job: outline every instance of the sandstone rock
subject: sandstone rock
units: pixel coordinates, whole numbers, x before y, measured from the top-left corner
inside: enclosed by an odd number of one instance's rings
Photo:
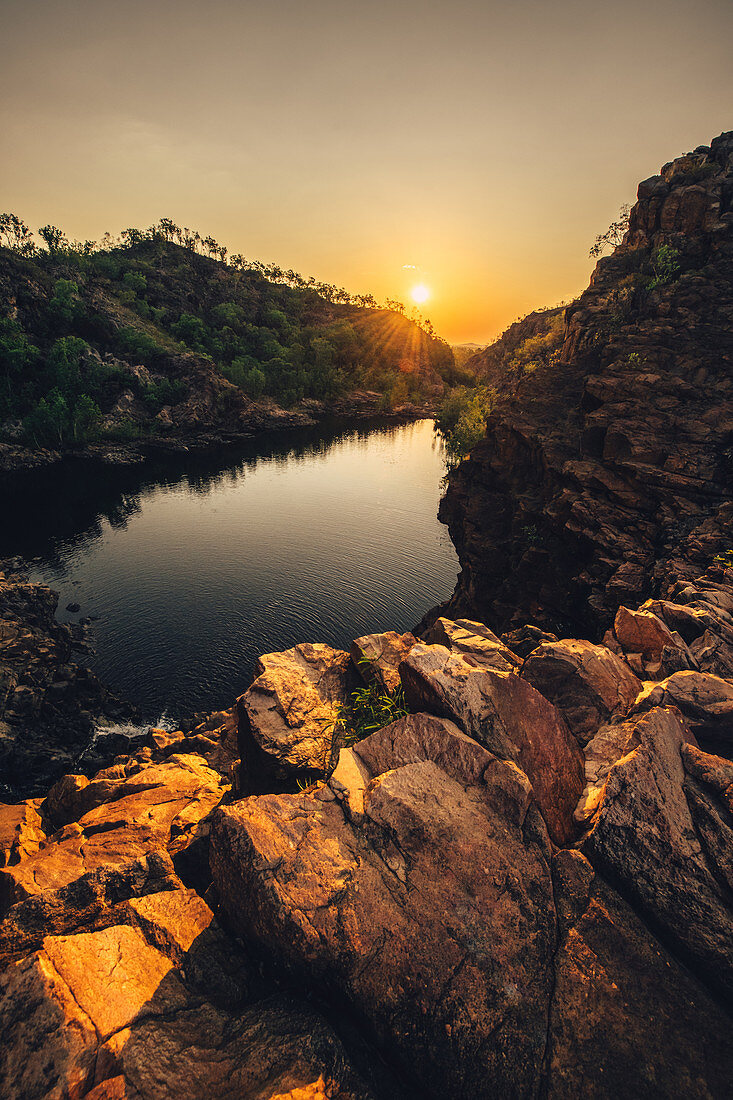
[[[657,706],[674,706],[680,711],[697,738],[706,746],[717,747],[729,750],[733,747],[733,683],[710,674],[691,671],[681,671],[656,684],[647,684],[635,702],[632,713],[643,713]]]
[[[14,901],[68,885],[86,873],[105,866],[120,864],[144,855],[151,850],[163,849],[175,855],[206,835],[208,830],[207,817],[227,790],[220,777],[199,756],[172,756],[167,762],[140,768],[134,775],[120,778],[108,788],[108,799],[53,835],[42,850],[0,873],[0,882]],[[94,781],[105,785],[106,779]]]
[[[553,871],[561,932],[555,968],[556,980],[550,1017],[547,1097],[593,1096],[635,1099],[641,1096],[723,1097],[728,1090],[733,1043],[729,1017],[694,978],[662,947],[627,904],[594,872],[581,854],[567,850],[556,854]]]
[[[450,652],[444,646],[416,645],[400,667],[406,696],[412,710],[425,711],[451,719],[465,732],[502,759],[514,761],[530,778],[539,807],[554,841],[559,844],[567,843],[574,835],[572,815],[583,787],[582,753],[557,710],[525,680],[513,672],[501,672],[477,665],[472,657]]]
[[[326,772],[330,766],[335,723],[351,686],[350,655],[321,644],[303,643],[286,652],[263,655],[258,662],[258,677],[238,702],[240,748],[250,782],[257,783],[259,777],[276,772]]]
[[[730,996],[733,991],[733,911],[710,866],[697,834],[684,789],[685,774],[680,749],[691,738],[676,712],[658,707],[637,720],[635,734],[637,745],[611,768],[592,828],[581,848],[594,865],[616,884],[621,892],[673,948],[689,960],[707,983]]]
[[[184,886],[176,875],[169,855],[164,851],[156,851],[116,866],[105,866],[86,873],[68,885],[41,893],[18,902],[10,908],[0,926],[0,967],[10,959],[17,959],[39,949],[46,935],[66,935],[81,931],[95,931],[119,923],[131,923],[131,916],[127,903],[130,899],[163,892],[180,891]]]
[[[558,708],[564,716],[571,730],[581,744],[585,744],[612,715],[625,715],[641,689],[641,683],[621,659],[605,647],[574,639],[566,639],[552,643],[542,643],[525,661],[521,675]]]
[[[11,805],[0,803],[0,868],[17,863],[38,851],[46,836],[40,814],[41,799],[34,799]]]
[[[621,723],[604,725],[585,747],[585,774],[586,784],[574,814],[576,822],[581,825],[587,825],[595,814],[604,793],[605,783],[612,766],[638,743],[636,732],[636,718]]]
[[[449,726],[421,718],[399,722],[360,743],[357,751],[370,772],[377,770],[364,789],[362,826],[351,823],[337,801],[320,801],[317,790],[295,795],[261,795],[222,808],[215,817],[211,850],[215,883],[228,918],[239,931],[312,984],[337,990],[368,1024],[391,1059],[396,1059],[424,1096],[529,1095],[537,1085],[544,1049],[555,927],[547,834],[533,804],[531,786],[519,768],[458,737]],[[431,760],[399,763],[422,753],[420,729],[428,734],[457,779]],[[465,756],[453,752],[458,741]]]
[[[670,630],[663,621],[649,610],[632,611],[622,605],[617,612],[614,624],[614,631],[616,638],[632,664],[630,655],[636,655],[640,658],[638,671],[642,678],[661,678],[676,671],[697,668],[697,661],[680,635]]]
[[[450,650],[471,657],[478,665],[503,671],[511,671],[521,665],[521,660],[487,627],[482,624],[465,619],[453,621],[440,616],[423,635],[423,643],[443,645]]]
[[[559,640],[556,635],[542,630],[538,626],[526,625],[501,635],[500,639],[510,650],[521,658],[525,658],[543,642],[554,642]]]
[[[161,940],[164,950],[150,944],[142,929],[123,925],[88,934],[45,938],[43,948],[12,966],[0,978],[0,1022],[5,1040],[0,1051],[0,1092],[10,1100],[32,1100],[37,1097],[166,1098],[174,1096],[221,1098],[236,1096],[271,1098],[287,1095],[348,1100],[372,1100],[374,1094],[350,1064],[344,1048],[324,1020],[311,1009],[284,995],[268,998],[231,1014],[186,988],[192,948],[180,955],[183,945],[198,942],[201,934],[190,940],[205,916],[199,899],[191,929],[186,927],[186,902],[177,915],[171,907],[146,911],[145,925],[160,937],[161,921],[175,942]],[[165,953],[172,946],[174,960]]]
[[[417,640],[412,633],[399,634],[393,631],[380,634],[370,634],[354,640],[351,647],[351,657],[360,675],[366,684],[374,682],[385,692],[392,694],[400,687],[399,668],[400,662],[408,653]]]

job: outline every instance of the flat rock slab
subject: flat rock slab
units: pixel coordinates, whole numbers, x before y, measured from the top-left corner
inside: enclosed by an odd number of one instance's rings
[[[335,727],[340,709],[353,685],[354,677],[349,654],[322,644],[303,643],[289,650],[260,656],[257,668],[259,674],[247,692],[238,700],[239,738],[243,763],[253,779],[269,772],[326,772],[330,766]]]
[[[361,824],[355,824],[327,786],[301,794],[252,797],[218,811],[212,831],[211,864],[223,907],[234,927],[284,964],[319,987],[336,989],[367,1022],[383,1047],[428,1096],[487,1097],[531,1094],[537,1083],[544,1051],[555,929],[548,837],[526,777],[513,763],[503,762],[466,737],[463,756],[453,751],[464,736],[449,723],[431,727],[433,759],[426,759],[417,731],[427,729],[428,720],[421,715],[418,722],[400,721],[360,743],[357,750],[370,776],[364,788]]]
[[[451,652],[442,645],[416,645],[400,667],[406,698],[412,710],[425,711],[451,719],[467,734],[502,759],[514,761],[527,775],[533,787],[536,800],[553,840],[559,844],[567,843],[575,837],[573,814],[584,785],[582,752],[556,708],[515,672],[498,671],[476,663],[472,656]]]

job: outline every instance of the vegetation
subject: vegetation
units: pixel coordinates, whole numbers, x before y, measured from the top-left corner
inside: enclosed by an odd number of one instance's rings
[[[492,409],[496,396],[495,391],[486,387],[470,387],[462,386],[453,391],[442,404],[435,425],[445,441],[447,464],[451,467],[464,459],[485,434],[486,419]]]
[[[48,224],[37,231],[41,244],[17,216],[7,213],[0,216],[0,298],[13,304],[0,319],[0,422],[19,422],[31,443],[62,445],[95,437],[121,393],[130,390],[150,415],[185,398],[195,378],[216,373],[252,400],[268,396],[287,406],[309,397],[327,401],[360,387],[381,393],[386,406],[431,398],[456,382],[456,368],[450,346],[435,336],[429,321],[407,319],[402,303],[391,301],[381,307],[371,295],[356,295],[289,270],[233,255],[215,241],[164,219],[148,230],[127,229],[116,239],[107,235],[100,241],[70,242],[62,230]]]
[[[593,258],[600,257],[607,248],[614,249],[621,244],[629,226],[629,219],[631,208],[630,204],[623,204],[620,209],[618,218],[612,222],[606,232],[597,236],[589,252],[589,256]]]
[[[339,708],[339,713],[334,732],[334,746],[348,747],[409,713],[405,703],[403,691],[401,687],[393,694],[387,693],[374,682],[367,686],[356,690],[349,695],[345,704]]]

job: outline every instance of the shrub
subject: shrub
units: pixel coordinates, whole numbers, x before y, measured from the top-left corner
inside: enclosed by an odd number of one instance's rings
[[[376,731],[409,714],[401,687],[393,694],[387,693],[375,683],[351,692],[344,704],[338,708],[338,716],[334,729],[333,744],[335,748],[351,746]]]

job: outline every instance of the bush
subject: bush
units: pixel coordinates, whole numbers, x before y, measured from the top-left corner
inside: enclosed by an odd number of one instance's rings
[[[445,440],[447,462],[449,467],[455,465],[467,456],[471,450],[484,436],[486,420],[493,406],[495,399],[495,392],[485,387],[470,388],[461,387],[451,393],[444,402],[436,420],[436,427]]]
[[[334,731],[333,745],[337,748],[350,746],[409,713],[405,703],[403,691],[401,686],[395,694],[389,694],[373,683],[366,687],[358,689],[349,695],[345,704],[339,707],[339,712]]]

